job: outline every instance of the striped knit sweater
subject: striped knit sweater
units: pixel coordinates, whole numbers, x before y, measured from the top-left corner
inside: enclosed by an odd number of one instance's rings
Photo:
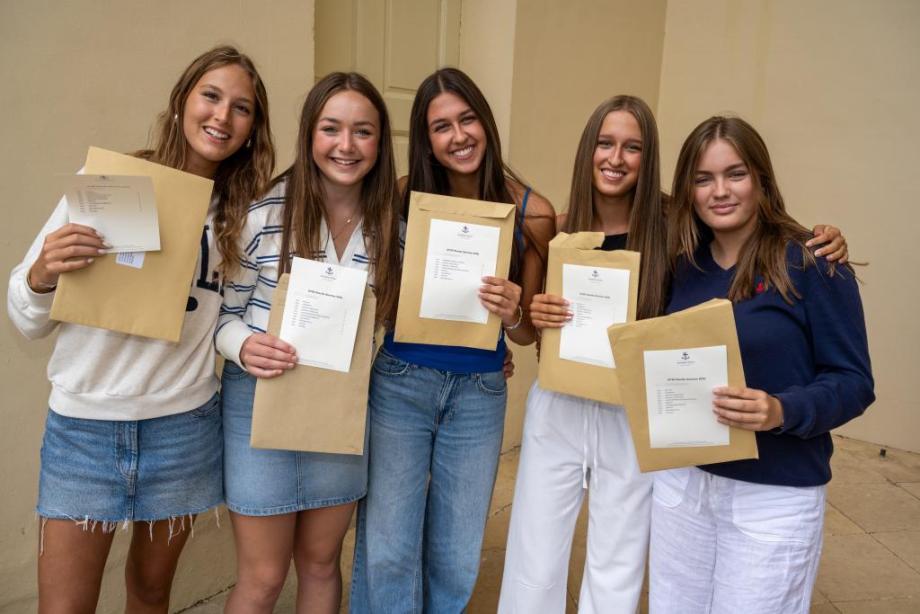
[[[247,219],[240,238],[242,257],[238,273],[224,284],[224,296],[216,331],[216,348],[224,357],[237,363],[241,368],[239,354],[245,339],[255,332],[266,332],[273,293],[278,281],[282,233],[282,217],[286,184],[282,181],[260,200],[250,205]],[[373,270],[366,249],[361,222],[355,227],[340,261],[328,229],[323,219],[320,230],[324,249],[314,253],[311,259],[368,271],[368,280],[372,286]]]

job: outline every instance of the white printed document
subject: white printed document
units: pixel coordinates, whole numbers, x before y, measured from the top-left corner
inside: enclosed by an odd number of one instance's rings
[[[367,280],[367,271],[294,257],[292,265],[279,337],[295,347],[299,364],[344,372],[349,372]]]
[[[562,264],[562,296],[569,301],[573,317],[561,330],[559,352],[559,358],[614,369],[615,364],[606,329],[613,324],[627,322],[630,270],[567,264]]]
[[[98,231],[112,247],[108,249],[109,253],[160,251],[160,235],[152,178],[145,176],[86,175],[72,175],[67,178],[66,191],[69,218],[71,222],[91,227]]]
[[[713,388],[728,385],[726,346],[692,348],[643,352],[645,373],[650,443],[652,448],[716,446],[729,444],[729,427],[718,422],[713,410]]]
[[[435,219],[431,219],[419,317],[470,322],[483,324],[487,322],[489,312],[480,302],[477,291],[483,285],[481,277],[494,275],[497,263],[500,231],[497,227]]]

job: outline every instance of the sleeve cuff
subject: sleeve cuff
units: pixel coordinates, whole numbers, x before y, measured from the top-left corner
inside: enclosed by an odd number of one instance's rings
[[[783,411],[783,425],[770,431],[771,433],[778,434],[793,433],[797,425],[801,424],[801,417],[799,407],[796,402],[795,395],[787,392],[773,395],[779,400],[782,405]]]
[[[55,294],[55,289],[45,293],[39,293],[32,290],[28,283],[27,277],[28,273],[19,275],[18,292],[16,292],[18,300],[21,304],[21,307],[35,313],[49,313],[52,306]]]
[[[237,364],[241,369],[246,370],[240,358],[240,352],[243,344],[247,338],[254,333],[245,323],[240,320],[235,320],[228,323],[218,331],[215,341],[216,347],[218,351],[225,359],[230,360]]]

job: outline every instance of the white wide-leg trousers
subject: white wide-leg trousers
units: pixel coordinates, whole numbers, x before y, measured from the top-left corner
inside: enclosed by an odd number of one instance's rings
[[[535,382],[529,394],[508,539],[499,610],[502,614],[562,614],[565,610],[568,565],[576,522],[586,489],[590,486],[587,552],[579,601],[580,613],[633,614],[637,608],[644,575],[650,519],[651,475],[640,474],[624,408],[543,390]]]
[[[650,568],[650,614],[694,613],[755,614],[807,614],[820,558],[826,486],[798,487],[757,484],[716,476],[693,467],[655,473],[652,513]]]

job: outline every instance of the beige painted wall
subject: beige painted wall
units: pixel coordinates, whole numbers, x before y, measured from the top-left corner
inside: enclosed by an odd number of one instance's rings
[[[513,166],[561,211],[566,208],[575,151],[579,137],[591,111],[603,100],[617,94],[632,94],[642,97],[653,108],[657,106],[665,20],[665,0],[638,2],[627,0],[584,0],[574,3],[555,0],[526,0],[518,3],[514,61],[510,160]]]
[[[920,415],[913,387],[920,362],[920,320],[915,316],[920,295],[920,255],[911,246],[920,221],[917,205],[917,144],[920,140],[920,35],[920,4],[911,0],[886,0],[870,4],[857,0],[795,1],[670,0],[668,7],[658,118],[662,139],[663,181],[670,181],[681,142],[697,123],[714,113],[733,112],[749,120],[767,140],[789,210],[805,225],[828,221],[845,229],[853,259],[871,262],[858,270],[867,322],[878,400],[868,413],[840,430],[842,434],[908,450],[920,451]]]
[[[51,180],[55,173],[70,173],[80,167],[88,144],[124,151],[142,148],[155,115],[164,107],[170,89],[184,67],[197,54],[218,43],[235,43],[254,58],[267,84],[280,165],[290,162],[301,98],[313,79],[313,0],[277,0],[269,4],[248,0],[230,4],[219,0],[101,3],[90,0],[63,2],[0,2],[0,106],[6,119],[0,154],[0,181],[6,194],[1,204],[4,221],[0,244],[0,268],[7,272],[18,262],[58,199]],[[4,426],[0,431],[0,553],[0,612],[18,613],[35,610],[35,568],[39,526],[35,516],[39,450],[48,392],[45,370],[52,342],[26,342],[4,317],[0,326]],[[184,554],[173,595],[173,607],[186,606],[229,585],[234,574],[230,525],[225,513],[220,531],[212,515],[201,519]],[[128,535],[119,531],[104,583],[100,612],[122,611],[122,570]]]
[[[504,154],[510,153],[512,90],[514,63],[514,49],[518,0],[463,0],[461,14],[459,68],[465,71],[476,82],[488,101],[496,120]]]

